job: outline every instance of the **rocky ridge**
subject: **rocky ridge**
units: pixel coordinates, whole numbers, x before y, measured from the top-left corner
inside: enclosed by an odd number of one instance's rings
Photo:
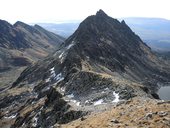
[[[30,66],[22,72],[20,76],[13,84],[11,88],[6,90],[6,94],[1,94],[1,98],[0,103],[2,110],[1,118],[11,117],[14,113],[12,127],[49,127],[62,125],[89,114],[108,110],[113,107],[118,103],[125,102],[136,97],[151,100],[149,99],[157,96],[154,90],[158,85],[159,83],[168,82],[170,77],[168,64],[162,62],[153,54],[148,46],[128,27],[124,21],[121,22],[108,16],[101,10],[94,15],[87,17],[80,25],[73,35],[69,37],[55,53],[44,60],[38,62],[34,65]],[[9,97],[5,97],[7,93]]]
[[[33,26],[31,26],[19,21],[12,25],[4,20],[0,20],[0,72],[6,71],[12,68],[13,67],[30,65],[31,63],[43,58],[53,51],[57,48],[58,48],[60,44],[64,41],[64,38],[60,37],[60,36],[50,32],[37,25]]]

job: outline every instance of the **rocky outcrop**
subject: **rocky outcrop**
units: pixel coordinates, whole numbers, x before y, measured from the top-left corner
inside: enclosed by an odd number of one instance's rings
[[[132,100],[122,104],[118,105],[118,106],[104,112],[96,113],[89,116],[84,117],[84,120],[79,119],[73,122],[60,126],[62,128],[70,128],[81,127],[92,128],[90,127],[96,128],[100,127],[102,128],[115,127],[113,128],[133,127],[146,127],[157,128],[162,127],[166,128],[170,127],[170,112],[169,110],[170,104],[167,103],[159,104],[158,105],[159,101],[148,99],[147,98],[143,99],[139,97],[133,99]],[[55,128],[57,128],[57,123],[56,126]]]

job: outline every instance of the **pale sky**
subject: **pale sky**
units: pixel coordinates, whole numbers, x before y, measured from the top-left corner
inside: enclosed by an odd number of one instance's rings
[[[85,18],[90,15],[94,15],[100,8],[104,11],[110,16],[114,18],[129,17],[152,17],[170,19],[170,0],[0,0],[0,19],[5,20],[6,20],[11,23],[13,23],[17,21],[22,21],[26,23],[41,23],[48,22],[53,23],[62,21],[77,20],[81,20],[85,19]]]

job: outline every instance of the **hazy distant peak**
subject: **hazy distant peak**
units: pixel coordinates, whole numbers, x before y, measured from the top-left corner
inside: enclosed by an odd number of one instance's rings
[[[39,25],[35,24],[34,27],[35,28],[39,30],[44,30],[44,28]]]
[[[20,21],[17,21],[13,26],[15,27],[20,26],[25,27],[26,26],[30,26],[25,23]]]

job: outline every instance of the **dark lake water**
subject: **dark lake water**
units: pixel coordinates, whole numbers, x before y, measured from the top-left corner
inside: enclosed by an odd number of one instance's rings
[[[170,86],[162,86],[158,91],[158,96],[159,94],[160,99],[165,100],[170,100]]]

